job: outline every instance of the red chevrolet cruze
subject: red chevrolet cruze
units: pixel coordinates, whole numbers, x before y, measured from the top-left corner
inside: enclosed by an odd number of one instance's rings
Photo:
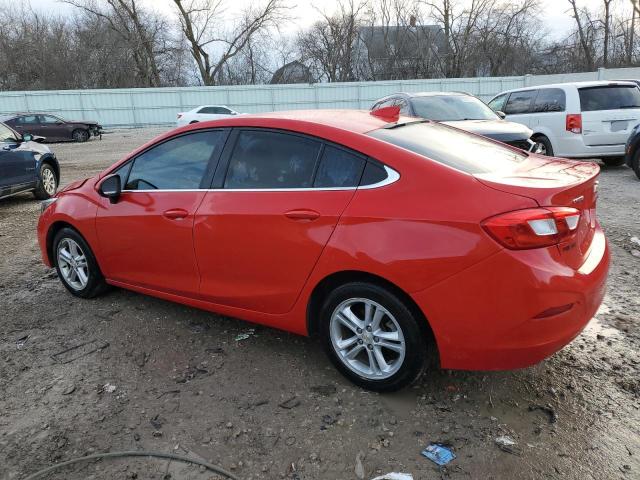
[[[63,285],[74,295],[85,298],[97,296],[109,284],[300,334],[319,336],[335,366],[356,384],[375,390],[395,390],[412,382],[435,356],[443,368],[477,370],[518,368],[535,364],[564,346],[580,333],[602,302],[609,263],[608,244],[596,219],[598,165],[535,155],[438,123],[397,116],[397,108],[370,113],[355,111],[313,111],[241,116],[184,127],[155,139],[95,177],[71,184],[44,204],[37,231],[44,262],[56,268]]]

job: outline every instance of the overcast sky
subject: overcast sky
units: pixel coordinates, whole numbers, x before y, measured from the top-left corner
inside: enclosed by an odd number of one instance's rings
[[[573,27],[573,20],[569,15],[570,6],[568,0],[541,0],[544,14],[542,18],[551,35],[555,38],[562,38],[566,36],[569,29]],[[301,26],[309,25],[319,17],[316,8],[331,11],[337,0],[290,0],[289,3],[294,6],[293,11],[296,21],[291,22],[290,27],[283,30],[295,30]],[[38,10],[47,11],[54,13],[72,9],[73,8],[56,0],[30,0],[31,5]],[[173,14],[173,0],[146,0],[145,4],[154,6],[159,10],[168,14]],[[261,0],[227,0],[229,13],[233,15],[233,9],[239,9],[251,3],[256,3]],[[587,6],[594,9],[601,8],[603,0],[579,0],[577,4]],[[629,0],[616,0],[617,8],[628,8]],[[0,0],[0,4],[16,4],[12,0]],[[28,2],[28,0],[17,0],[21,2]]]

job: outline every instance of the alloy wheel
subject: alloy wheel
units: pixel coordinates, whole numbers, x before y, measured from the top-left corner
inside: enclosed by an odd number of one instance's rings
[[[44,168],[41,173],[42,180],[44,189],[47,194],[51,196],[55,194],[56,190],[56,180],[55,175],[50,168]]]
[[[90,274],[86,256],[79,244],[72,239],[68,238],[63,238],[58,245],[57,257],[59,269],[64,280],[70,287],[77,291],[82,290],[87,286]]]
[[[391,377],[400,369],[404,361],[406,352],[406,343],[401,327],[393,315],[382,305],[372,300],[364,298],[352,298],[344,301],[337,306],[332,315],[330,322],[330,331],[331,341],[337,355],[344,365],[357,374],[369,380],[379,380]]]

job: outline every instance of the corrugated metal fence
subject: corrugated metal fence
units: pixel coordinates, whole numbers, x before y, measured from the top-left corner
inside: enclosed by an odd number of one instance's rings
[[[368,109],[375,100],[383,96],[400,91],[414,92],[421,91],[464,91],[475,95],[486,101],[502,91],[525,86],[583,80],[640,78],[640,68],[602,69],[594,72],[553,75],[531,75],[507,77],[490,77],[339,83],[208,87],[154,88],[0,92],[0,114],[18,112],[43,111],[58,114],[69,119],[96,120],[108,127],[123,127],[174,124],[178,112],[189,110],[199,105],[222,104],[241,112],[249,113],[278,110],[332,108],[353,108]]]

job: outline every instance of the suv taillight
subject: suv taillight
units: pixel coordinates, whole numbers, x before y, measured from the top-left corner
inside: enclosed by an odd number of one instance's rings
[[[566,114],[566,131],[578,134],[582,133],[582,119],[581,114]]]
[[[516,250],[537,248],[555,245],[570,239],[576,232],[580,217],[580,211],[576,209],[567,207],[546,207],[513,211],[492,217],[482,222],[482,226],[494,239],[507,248]]]

